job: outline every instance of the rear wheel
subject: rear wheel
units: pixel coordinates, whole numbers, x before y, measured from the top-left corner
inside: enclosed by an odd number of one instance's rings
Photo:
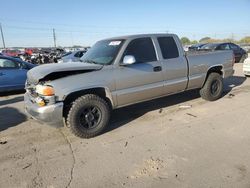
[[[87,94],[87,95],[82,96],[75,100],[69,111],[67,118],[67,123],[69,126],[72,133],[77,136],[83,138],[90,138],[95,136],[101,133],[105,128],[108,124],[110,116],[110,110],[109,106],[105,100],[100,97],[96,95],[91,94]]]
[[[222,96],[223,88],[223,80],[221,75],[217,73],[210,73],[204,85],[200,91],[200,94],[203,99],[210,101],[214,101],[218,99]]]

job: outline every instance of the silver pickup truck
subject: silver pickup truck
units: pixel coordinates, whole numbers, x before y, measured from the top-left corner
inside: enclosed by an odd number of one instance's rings
[[[231,76],[234,72],[233,68],[234,58],[232,51],[200,52],[195,52],[192,54],[186,54],[183,49],[179,38],[173,34],[148,34],[146,35],[137,35],[117,37],[99,41],[81,58],[80,62],[60,64],[52,64],[42,65],[34,68],[29,71],[27,77],[25,100],[25,110],[31,117],[47,124],[59,126],[65,123],[75,135],[84,138],[89,138],[100,134],[108,124],[111,114],[111,110],[137,103],[193,89],[200,89],[200,96],[206,100],[213,101],[221,97],[223,89],[223,78]]]

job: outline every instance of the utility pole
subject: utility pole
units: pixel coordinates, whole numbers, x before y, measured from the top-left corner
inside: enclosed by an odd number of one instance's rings
[[[55,29],[53,27],[53,32],[54,44],[55,49],[56,47],[56,38]]]
[[[0,24],[1,36],[2,38],[3,48],[5,48],[5,42],[3,32],[1,22]]]
[[[232,33],[231,35],[232,43],[234,40],[234,33]]]

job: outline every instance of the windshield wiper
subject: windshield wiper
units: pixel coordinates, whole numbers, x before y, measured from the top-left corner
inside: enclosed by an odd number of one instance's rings
[[[81,60],[79,61],[84,62],[94,64],[100,64],[94,61],[89,59],[90,60]]]

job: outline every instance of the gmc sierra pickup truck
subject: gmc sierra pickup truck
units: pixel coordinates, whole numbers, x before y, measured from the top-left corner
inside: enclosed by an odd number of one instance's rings
[[[89,138],[100,134],[108,124],[112,110],[129,105],[193,89],[200,89],[200,94],[203,99],[211,101],[217,100],[221,97],[223,89],[223,79],[232,75],[234,72],[233,68],[234,60],[233,52],[229,51],[201,52],[185,53],[178,37],[174,34],[146,34],[140,35],[124,36],[102,40],[98,42],[81,58],[80,62],[56,64],[50,64],[38,66],[30,70],[27,75],[25,99],[25,109],[28,115],[33,118],[47,124],[59,126],[65,124],[70,128],[74,135],[84,138]]]

